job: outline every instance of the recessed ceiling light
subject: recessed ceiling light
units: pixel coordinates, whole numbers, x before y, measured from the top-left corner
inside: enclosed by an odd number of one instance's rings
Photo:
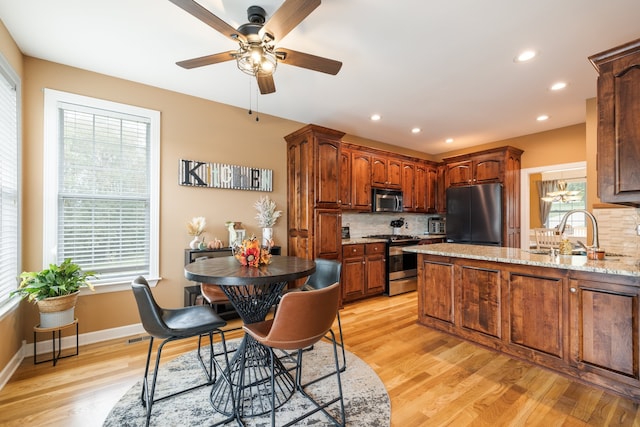
[[[549,88],[553,91],[556,91],[561,90],[567,87],[567,83],[563,82],[556,82]]]
[[[381,118],[382,117],[378,114],[375,114],[371,115],[370,119],[373,121],[379,121]]]
[[[544,114],[539,116],[535,119],[538,121],[545,121],[549,119],[549,116]]]
[[[445,144],[446,143],[448,144],[453,142],[455,140],[452,138],[448,138],[445,140]]]
[[[514,57],[514,62],[526,62],[534,58],[537,54],[534,50],[526,50],[522,52],[515,58]]]
[[[421,132],[421,129],[419,127],[415,127],[411,129],[411,131],[413,134],[417,134]]]

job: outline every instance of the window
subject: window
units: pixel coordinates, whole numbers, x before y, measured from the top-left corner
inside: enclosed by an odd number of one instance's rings
[[[567,191],[579,191],[581,196],[580,200],[563,202],[561,201],[553,202],[549,214],[547,227],[552,228],[558,226],[564,215],[569,211],[575,209],[586,209],[586,177],[577,179],[565,180],[567,183]],[[568,218],[567,224],[565,228],[565,232],[568,236],[581,237],[586,237],[586,216],[579,214],[575,214]]]
[[[46,89],[45,93],[44,210],[44,265],[70,258],[84,269],[96,271],[99,277],[93,284],[128,284],[136,276],[143,275],[152,281],[158,279],[159,112]]]
[[[20,91],[20,83],[17,75],[2,56],[0,56],[0,313],[4,313],[12,306],[9,302],[9,293],[16,288],[20,265],[20,141],[20,117],[19,113]]]

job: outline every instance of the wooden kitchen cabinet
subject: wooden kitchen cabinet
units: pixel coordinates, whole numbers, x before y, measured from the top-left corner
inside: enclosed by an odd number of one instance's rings
[[[456,284],[456,275],[454,271],[454,264],[449,262],[447,258],[435,257],[427,258],[423,256],[418,256],[418,283],[422,283],[418,290],[418,298],[419,310],[418,314],[420,323],[450,332],[454,329],[455,324],[454,313],[454,292]]]
[[[287,144],[287,175],[288,255],[311,259],[322,257],[329,259],[339,259],[341,255],[341,177],[342,173],[341,140],[345,133],[314,125],[308,125],[285,137]]]
[[[371,176],[371,157],[368,153],[357,150],[353,150],[351,155],[352,173],[351,179],[352,183],[351,188],[352,210],[366,212],[370,212],[372,208]]]
[[[460,306],[466,309],[457,312],[460,317],[459,322],[462,328],[497,338],[502,338],[502,310],[501,275],[499,270],[473,265],[462,265],[459,270],[461,287],[460,292]]]
[[[470,185],[497,182],[502,182],[504,161],[500,153],[486,154],[475,155],[470,159],[447,163],[449,186]]]
[[[344,145],[342,145],[340,155],[340,191],[341,209],[351,209],[352,205],[352,179],[351,150]]]
[[[570,280],[569,304],[570,356],[571,362],[582,371],[621,380],[635,387],[640,387],[640,354],[638,338],[640,334],[640,288],[628,282],[607,280],[586,277]]]
[[[400,189],[402,186],[401,175],[402,177],[402,163],[400,159],[392,156],[382,155],[377,154],[372,156],[371,186],[382,188],[391,188]]]
[[[564,350],[563,339],[563,278],[537,273],[530,274],[515,272],[509,272],[508,291],[510,303],[508,312],[509,332],[509,343],[519,347],[518,352],[535,359],[537,352],[557,357],[562,359]]]
[[[599,74],[597,82],[597,98],[598,120],[597,138],[598,196],[602,202],[627,204],[636,206],[640,205],[640,144],[640,61],[640,39],[639,39],[594,55],[589,58]]]
[[[368,244],[356,244],[344,245],[342,249],[342,301],[347,302],[382,294],[384,290],[386,282],[386,243],[370,243]]]
[[[437,192],[437,183],[438,177],[437,170],[437,166],[429,164],[425,162],[416,163],[415,174],[415,192],[414,211],[426,213],[434,213],[438,210],[436,208]]]
[[[416,186],[416,182],[415,171],[416,167],[414,162],[406,161],[402,163],[402,181],[403,203],[403,207],[404,211],[410,212],[414,212],[416,208],[415,203],[416,196],[415,192]]]

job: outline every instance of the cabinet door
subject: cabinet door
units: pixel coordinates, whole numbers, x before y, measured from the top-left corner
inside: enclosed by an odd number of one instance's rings
[[[502,156],[495,157],[479,158],[474,161],[474,168],[472,180],[473,184],[480,184],[494,182],[501,182],[503,178],[503,174],[504,162]]]
[[[468,160],[464,161],[447,164],[447,177],[449,186],[468,185],[472,183],[472,162]]]
[[[381,294],[384,292],[386,283],[386,245],[382,243],[372,243],[365,246],[365,265],[366,269],[365,280],[365,293],[370,296],[371,295]]]
[[[393,158],[389,158],[387,162],[387,178],[388,186],[392,188],[396,188],[400,189],[402,186],[402,163],[399,159]]]
[[[340,146],[340,142],[332,139],[322,137],[318,137],[317,152],[315,156],[316,164],[316,172],[317,176],[315,192],[316,196],[316,207],[329,208],[340,208],[340,175],[341,169]],[[308,178],[309,174],[304,176]]]
[[[501,295],[501,288],[500,271],[470,266],[461,266],[461,278],[460,282],[461,290],[461,306],[465,308],[459,311],[461,327],[499,338],[502,336]]]
[[[633,204],[637,206],[640,202],[640,170],[637,166],[640,162],[640,127],[637,122],[640,115],[640,41],[635,41],[590,58],[599,71],[597,99],[598,107],[598,132],[597,136],[598,148],[598,194],[602,202]]]
[[[415,194],[414,209],[416,212],[420,212],[427,213],[427,205],[428,177],[427,168],[425,164],[417,163],[415,170]]]
[[[583,280],[570,280],[570,357],[572,362],[582,369],[610,377],[619,375],[636,380],[640,379],[639,367],[640,357],[638,337],[640,337],[640,291],[639,287]]]
[[[402,182],[403,200],[403,204],[404,210],[410,212],[415,210],[415,164],[411,162],[404,162],[402,166]]]
[[[438,173],[436,167],[428,166],[426,169],[426,190],[425,198],[426,200],[425,205],[427,213],[433,213],[437,212],[437,187]]]
[[[562,313],[563,313],[562,282],[560,278],[509,273],[509,297],[510,301],[509,318],[509,325],[510,343],[560,358],[563,356]]]
[[[342,251],[341,230],[341,214],[339,209],[316,209],[314,217],[315,219],[315,232],[313,237],[315,242],[315,253],[317,258],[334,259],[339,259]]]
[[[352,205],[352,173],[351,160],[352,152],[342,146],[340,156],[340,200],[342,209],[351,209]]]
[[[351,180],[352,184],[351,197],[351,208],[358,211],[371,212],[371,175],[372,167],[370,155],[359,151],[352,151],[351,166],[352,171]]]
[[[418,314],[421,322],[428,324],[434,321],[443,322],[454,325],[454,296],[455,282],[454,265],[450,263],[425,260],[423,256],[419,255],[418,262],[418,268],[419,282],[423,286],[418,290],[419,306],[421,309]]]
[[[364,256],[364,245],[345,245],[343,248],[342,275],[341,281],[342,297],[343,301],[349,301],[361,298],[365,296],[365,279]]]

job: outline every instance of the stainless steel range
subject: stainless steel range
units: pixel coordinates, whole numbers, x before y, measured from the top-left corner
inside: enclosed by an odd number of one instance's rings
[[[387,246],[387,274],[388,278],[385,293],[390,296],[412,291],[417,290],[417,254],[413,253],[403,252],[402,247],[418,244],[421,239],[419,237],[404,235],[383,234],[379,235],[365,236],[369,238],[386,239],[388,243]]]

